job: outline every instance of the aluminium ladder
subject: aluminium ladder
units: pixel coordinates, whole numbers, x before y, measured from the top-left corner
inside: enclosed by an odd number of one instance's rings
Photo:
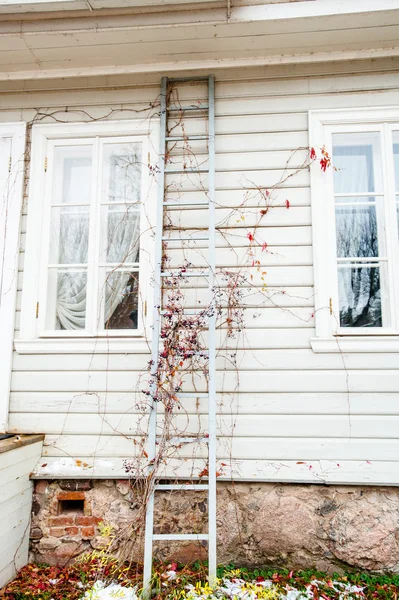
[[[152,398],[149,422],[148,443],[149,472],[151,476],[151,465],[155,462],[157,450],[157,402],[155,396],[155,379],[160,351],[160,339],[162,315],[162,281],[168,274],[163,272],[163,254],[165,241],[202,240],[208,244],[207,272],[198,274],[208,279],[210,303],[207,319],[209,329],[208,334],[208,378],[207,393],[184,393],[184,389],[178,394],[179,398],[206,397],[208,402],[208,432],[205,438],[208,451],[208,483],[186,484],[164,484],[156,482],[156,472],[149,492],[146,510],[143,589],[147,599],[151,594],[151,584],[153,553],[153,541],[166,540],[206,540],[208,547],[208,570],[210,582],[216,577],[216,397],[215,389],[216,327],[216,312],[214,304],[215,266],[215,170],[214,89],[214,76],[187,78],[162,78],[160,100],[160,164],[155,241],[154,298],[151,375],[153,388],[149,391]],[[184,196],[172,205],[178,207],[200,206],[208,212],[208,226],[207,235],[192,238],[188,235],[169,237],[164,235],[165,213],[172,204],[165,200],[166,188],[165,176],[169,173],[180,173],[184,176],[188,172],[206,172],[208,176],[208,184],[206,193],[206,202],[188,201],[184,202]],[[156,491],[187,491],[206,490],[208,494],[208,534],[154,534],[154,507]],[[203,140],[207,142],[208,155],[207,168],[169,168],[165,166],[165,158],[171,145],[178,141]],[[169,134],[168,121],[174,113],[184,114],[187,110],[195,116],[195,111],[208,112],[208,132],[204,135],[173,136]],[[170,106],[168,96],[172,85],[177,90],[179,85],[201,82],[207,84],[208,106]],[[194,271],[186,275],[196,275]],[[186,314],[193,314],[191,310]]]

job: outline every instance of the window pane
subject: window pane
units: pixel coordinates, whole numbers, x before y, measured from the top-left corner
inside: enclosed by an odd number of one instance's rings
[[[85,328],[86,316],[86,308],[87,276],[86,272],[62,271],[55,269],[49,269],[47,303],[46,329],[51,330],[81,330]]]
[[[378,186],[376,182],[376,178],[375,163],[380,156],[379,145],[379,138],[377,133],[366,133],[362,134],[333,134],[334,194],[348,193],[362,193],[378,191]]]
[[[89,219],[89,211],[88,207],[64,206],[66,207],[53,207],[51,214],[50,249],[49,264],[84,264],[88,262]]]
[[[351,268],[338,268],[338,282],[340,313],[340,327],[382,327],[381,291],[380,288],[380,269],[371,267],[355,267]]]
[[[140,224],[140,211],[138,205],[118,205],[112,206],[108,205],[103,207],[103,230],[102,239],[101,260],[111,263],[124,264],[138,262],[139,258]]]
[[[139,276],[138,272],[113,272],[107,274],[105,285],[105,308],[104,313],[105,329],[138,329],[138,314]]]
[[[336,228],[337,256],[341,258],[373,258],[378,257],[378,247],[377,230],[376,207],[372,205],[371,206],[349,207],[342,207],[336,208]]]
[[[63,146],[65,147],[55,147],[54,158],[53,190],[52,193],[52,204],[69,203],[90,204],[92,172],[92,146]]]
[[[141,198],[142,146],[140,142],[125,144],[104,144],[103,167],[103,201],[124,203],[129,202],[139,202]]]

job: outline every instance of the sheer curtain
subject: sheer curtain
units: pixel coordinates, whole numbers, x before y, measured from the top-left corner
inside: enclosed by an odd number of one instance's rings
[[[124,213],[109,211],[108,216],[108,231],[107,262],[116,263],[122,267],[127,263],[137,263],[139,253],[140,215],[136,205],[131,213],[128,206]],[[72,330],[85,329],[86,317],[87,278],[86,272],[58,272],[56,314],[61,329]],[[89,229],[82,225],[81,217],[73,220],[69,216],[67,226],[63,228],[61,216],[60,257],[62,263],[84,263],[87,255],[88,241],[86,233]],[[105,298],[104,313],[104,321],[107,322],[123,299],[126,286],[130,276],[130,272],[120,271],[116,268],[107,274],[102,292],[102,302]],[[72,262],[70,254],[74,254]]]
[[[346,260],[338,264],[338,277],[341,326],[360,327],[381,326],[380,266],[377,261],[375,267],[364,266],[355,259],[378,259],[377,214],[376,197],[368,195],[375,192],[374,169],[373,161],[378,160],[375,147],[370,139],[362,143],[339,145],[339,134],[337,144],[333,149],[334,163],[334,193],[345,195],[344,197],[336,197],[336,219],[337,257]],[[356,195],[365,193],[364,197]]]
[[[139,251],[140,221],[140,216],[136,206],[133,212],[127,212],[123,215],[117,214],[115,227],[109,227],[108,246],[108,262],[113,263],[119,263],[122,267],[124,263],[134,263],[138,261]],[[123,299],[125,289],[130,277],[130,272],[127,272],[114,270],[106,275],[105,293],[104,321],[107,322]]]

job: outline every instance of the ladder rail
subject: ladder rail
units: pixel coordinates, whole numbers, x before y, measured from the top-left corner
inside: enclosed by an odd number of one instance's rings
[[[210,75],[208,91],[209,97],[208,101],[209,111],[208,127],[209,137],[208,145],[209,163],[208,188],[209,205],[209,288],[213,310],[210,311],[208,341],[209,360],[208,365],[209,372],[208,381],[208,391],[209,395],[208,408],[208,431],[209,435],[208,450],[208,483],[209,487],[208,498],[208,573],[211,584],[216,578],[217,559],[216,554],[216,384],[215,380],[216,368],[216,313],[214,288],[216,263],[215,258],[215,227],[216,223],[215,208],[215,113],[214,90],[214,76]]]
[[[163,77],[161,81],[161,112],[160,116],[159,157],[161,164],[158,183],[157,214],[156,218],[155,241],[154,291],[153,306],[153,319],[151,365],[151,384],[150,393],[152,398],[148,434],[148,457],[151,465],[156,457],[156,438],[157,404],[154,399],[156,391],[156,376],[158,360],[161,319],[159,308],[161,303],[162,293],[161,275],[162,265],[163,208],[165,179],[165,154],[167,86],[167,78]],[[154,504],[154,494],[151,488],[147,500],[145,526],[143,588],[145,596],[150,597],[151,591],[153,540]],[[149,485],[153,487],[151,476],[154,471],[154,466],[150,466],[148,477]]]
[[[154,305],[153,314],[153,332],[151,360],[151,382],[150,391],[152,402],[149,424],[148,445],[148,454],[150,465],[148,476],[149,490],[146,509],[145,532],[143,593],[146,598],[150,599],[151,591],[153,541],[162,540],[202,540],[208,542],[208,561],[209,581],[213,582],[216,577],[216,449],[217,442],[216,433],[216,313],[214,288],[216,263],[215,256],[216,221],[215,204],[215,116],[214,75],[203,77],[182,78],[170,79],[163,77],[161,81],[160,144],[160,166],[155,237]],[[184,273],[183,276],[207,277],[209,293],[208,330],[208,389],[207,393],[181,392],[176,395],[180,398],[206,397],[208,401],[208,431],[205,437],[208,449],[208,483],[190,484],[157,484],[156,480],[157,430],[156,378],[159,356],[161,323],[165,313],[162,309],[162,283],[165,277],[172,277],[172,273],[163,272],[162,261],[163,243],[170,240],[164,234],[164,209],[170,206],[170,202],[165,202],[165,178],[169,170],[165,168],[165,159],[168,142],[182,139],[206,139],[208,143],[208,183],[207,188],[209,219],[207,231],[208,236],[197,238],[186,238],[191,240],[202,239],[208,242],[209,257],[207,273]],[[208,534],[154,534],[154,511],[155,491],[178,491],[203,490],[208,492]],[[208,81],[208,135],[183,137],[167,135],[167,125],[168,113],[167,96],[169,83],[187,83],[193,81]],[[182,174],[191,172],[187,168]]]

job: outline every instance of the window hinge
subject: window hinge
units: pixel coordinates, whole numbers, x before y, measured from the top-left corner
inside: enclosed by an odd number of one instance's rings
[[[48,160],[47,156],[46,158],[45,156],[44,165],[44,172],[47,172]]]
[[[38,318],[39,314],[39,302],[37,302],[36,305],[36,319]]]
[[[11,155],[10,155],[8,163],[8,171],[10,174],[11,170],[12,164],[12,159]]]
[[[329,304],[330,314],[332,317],[333,311],[333,307],[332,298],[330,296]]]
[[[147,314],[147,301],[145,301],[144,304],[144,315],[146,318]]]

